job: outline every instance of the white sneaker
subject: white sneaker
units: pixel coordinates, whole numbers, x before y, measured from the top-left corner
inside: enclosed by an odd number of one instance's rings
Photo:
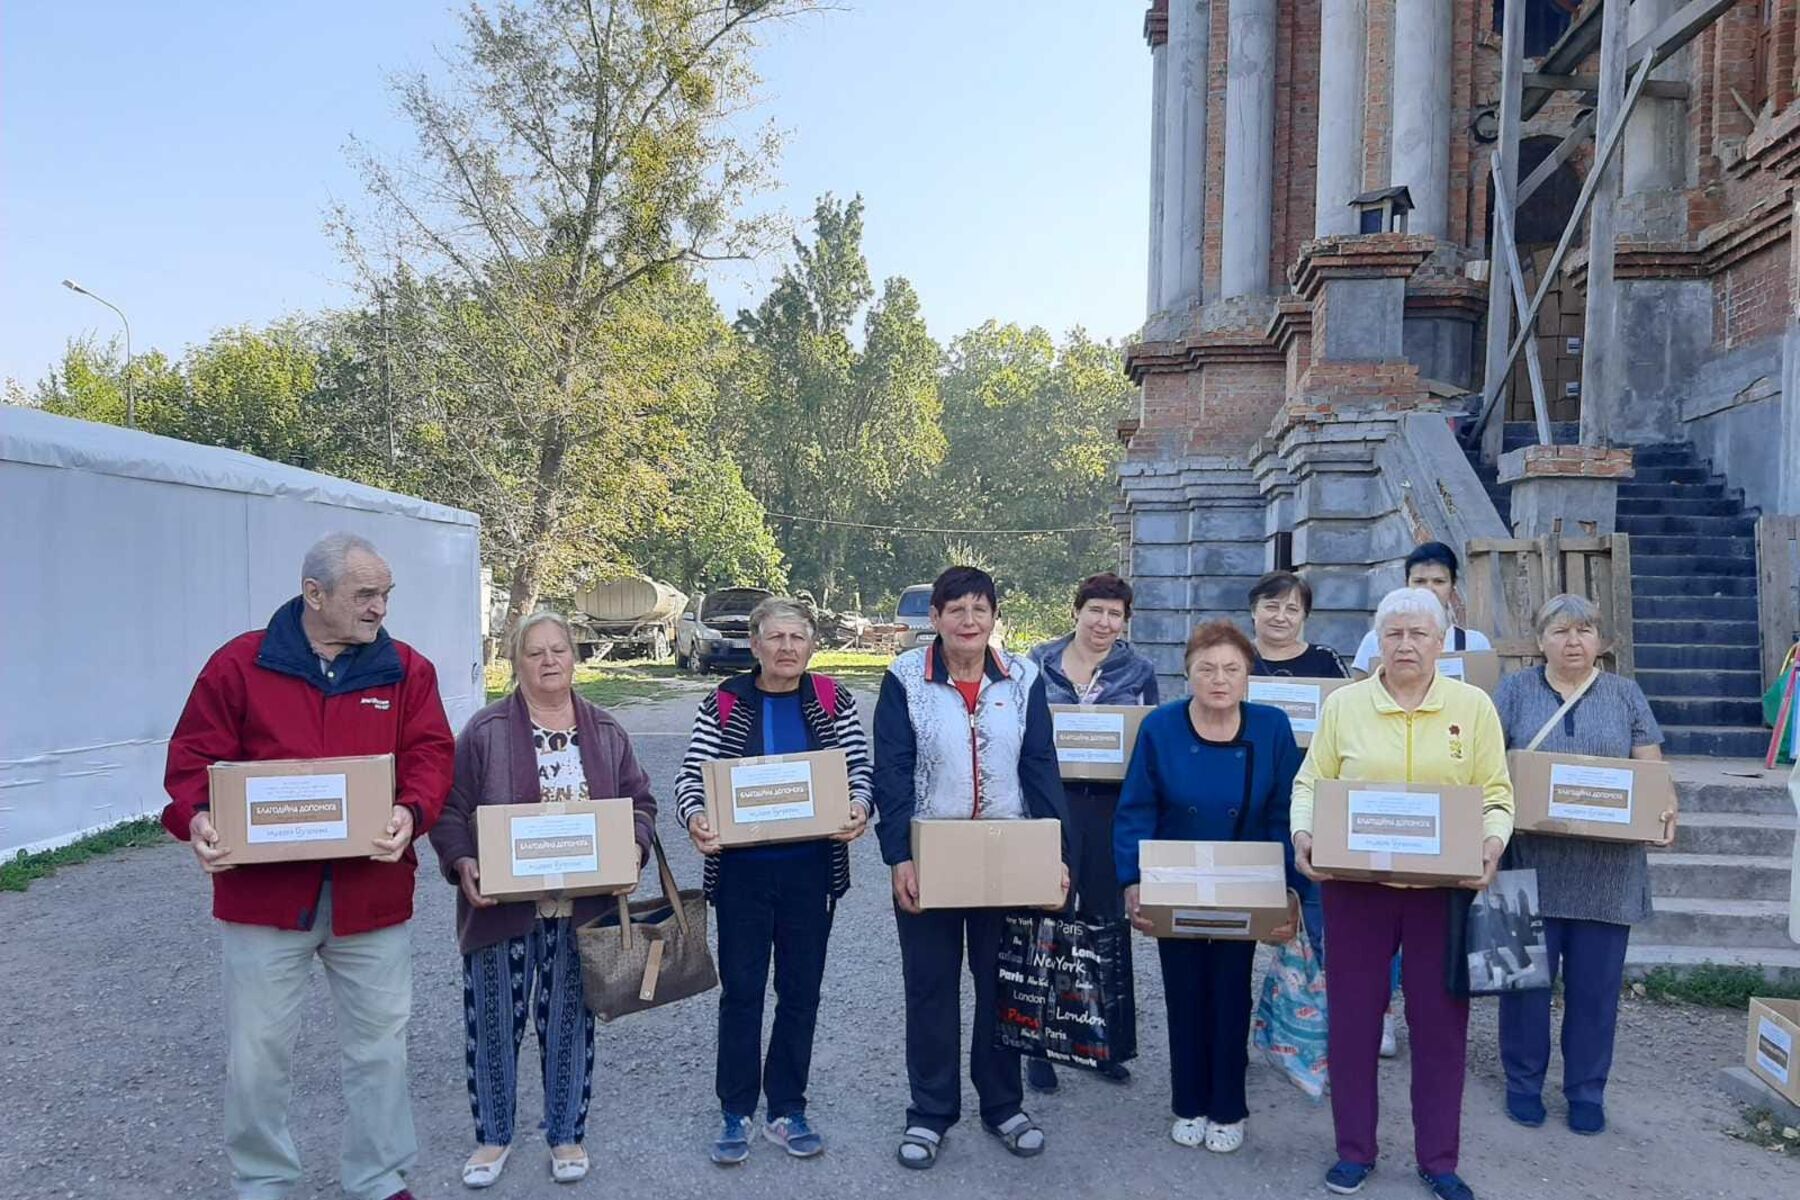
[[[1379,1054],[1381,1058],[1397,1058],[1398,1050],[1395,1018],[1391,1012],[1383,1014]]]
[[[1208,1132],[1208,1123],[1205,1117],[1188,1119],[1178,1118],[1173,1123],[1170,1134],[1172,1141],[1187,1148],[1197,1148],[1206,1143]]]

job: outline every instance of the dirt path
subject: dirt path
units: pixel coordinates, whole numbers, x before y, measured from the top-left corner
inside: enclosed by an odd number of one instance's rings
[[[832,1147],[820,1161],[791,1163],[760,1142],[748,1164],[727,1176],[704,1159],[716,1112],[711,1080],[716,1006],[708,997],[602,1028],[588,1143],[596,1168],[584,1185],[560,1191],[548,1179],[542,1147],[526,1142],[493,1195],[733,1196],[745,1200],[905,1196],[948,1198],[1118,1195],[1319,1196],[1331,1145],[1329,1113],[1253,1062],[1249,1141],[1229,1159],[1178,1148],[1167,1139],[1166,1044],[1154,952],[1138,955],[1145,1053],[1129,1088],[1070,1078],[1059,1095],[1027,1100],[1051,1139],[1043,1158],[1017,1163],[968,1121],[951,1134],[938,1169],[922,1177],[901,1171],[891,1159],[907,1094],[900,1038],[900,971],[883,871],[871,837],[855,846],[854,887],[839,911],[814,1063],[811,1113]],[[221,1148],[218,943],[205,882],[184,847],[170,844],[66,870],[20,894],[0,895],[0,1008],[9,1018],[0,1033],[0,1194],[9,1197],[226,1197],[231,1191]],[[1724,1136],[1740,1113],[1711,1083],[1714,1071],[1742,1056],[1741,1015],[1628,1001],[1622,1012],[1606,1136],[1578,1139],[1557,1123],[1529,1132],[1504,1120],[1492,1001],[1480,1004],[1472,1026],[1462,1170],[1480,1196],[1524,1200],[1593,1196],[1646,1198],[1771,1197],[1800,1193],[1797,1165]],[[421,1198],[459,1195],[458,1168],[472,1141],[463,1077],[459,966],[451,934],[451,890],[423,871],[415,930],[415,1015],[409,1040],[422,1154],[412,1181]],[[333,1036],[323,983],[315,980],[302,1035],[292,1114],[308,1177],[300,1195],[334,1196],[341,1112]],[[1383,1068],[1383,1167],[1364,1195],[1416,1198],[1405,1095],[1410,1055]],[[662,796],[680,759],[693,695],[621,710]],[[520,1128],[531,1130],[540,1113],[533,1066],[521,1066]],[[663,827],[681,878],[698,879],[696,858],[668,821]]]

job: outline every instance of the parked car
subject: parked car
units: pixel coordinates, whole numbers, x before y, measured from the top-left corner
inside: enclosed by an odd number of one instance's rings
[[[896,623],[903,627],[898,640],[898,649],[903,652],[931,640],[936,636],[929,619],[929,608],[932,589],[931,583],[908,586],[901,592],[896,605]]]
[[[766,588],[727,588],[695,596],[680,615],[677,625],[675,648],[677,666],[701,673],[714,670],[747,670],[753,663],[749,645],[749,616],[758,603],[772,595]]]

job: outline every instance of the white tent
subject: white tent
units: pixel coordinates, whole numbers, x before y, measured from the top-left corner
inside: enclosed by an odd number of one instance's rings
[[[390,563],[396,583],[386,627],[434,661],[453,729],[483,703],[479,526],[476,515],[235,452],[0,404],[0,701],[0,854],[51,847],[135,816],[156,813],[167,800],[161,785],[167,740],[199,669],[214,650],[238,633],[261,626],[296,591],[305,548],[325,533],[344,529],[369,538]]]

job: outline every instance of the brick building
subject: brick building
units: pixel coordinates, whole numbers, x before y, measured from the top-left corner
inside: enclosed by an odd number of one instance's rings
[[[1547,532],[1562,516],[1494,478],[1503,451],[1536,439],[1522,361],[1495,419],[1471,432],[1488,358],[1488,281],[1504,0],[1155,0],[1143,20],[1150,54],[1152,166],[1147,325],[1127,358],[1142,406],[1119,430],[1126,445],[1115,517],[1140,596],[1132,634],[1175,683],[1184,634],[1199,617],[1244,614],[1247,585],[1273,565],[1302,568],[1316,589],[1310,638],[1349,652],[1414,543]],[[1800,0],[1739,0],[1655,70],[1623,133],[1608,220],[1617,231],[1612,304],[1597,316],[1586,307],[1587,255],[1579,242],[1535,328],[1560,446],[1510,455],[1505,474],[1629,480],[1582,527],[1632,532],[1636,561],[1662,573],[1639,589],[1639,605],[1666,578],[1670,613],[1712,618],[1756,646],[1755,572],[1744,524],[1758,513],[1800,513],[1800,325],[1792,228],[1800,151],[1796,74]],[[1526,62],[1518,179],[1531,173],[1595,104],[1599,0],[1523,0]],[[1592,140],[1550,168],[1515,218],[1528,286],[1565,226],[1595,158]],[[1752,695],[1753,661],[1671,653],[1665,669],[1736,672],[1735,692],[1702,691],[1704,700],[1737,703]],[[1658,706],[1672,726],[1753,725],[1747,708]],[[1623,13],[1633,45],[1676,15],[1684,0],[1635,0]],[[1357,196],[1407,188],[1405,227]],[[1687,578],[1732,555],[1750,563],[1747,582],[1726,562],[1718,584]],[[1692,486],[1671,506],[1660,486]],[[1749,739],[1705,745],[1747,753]]]

